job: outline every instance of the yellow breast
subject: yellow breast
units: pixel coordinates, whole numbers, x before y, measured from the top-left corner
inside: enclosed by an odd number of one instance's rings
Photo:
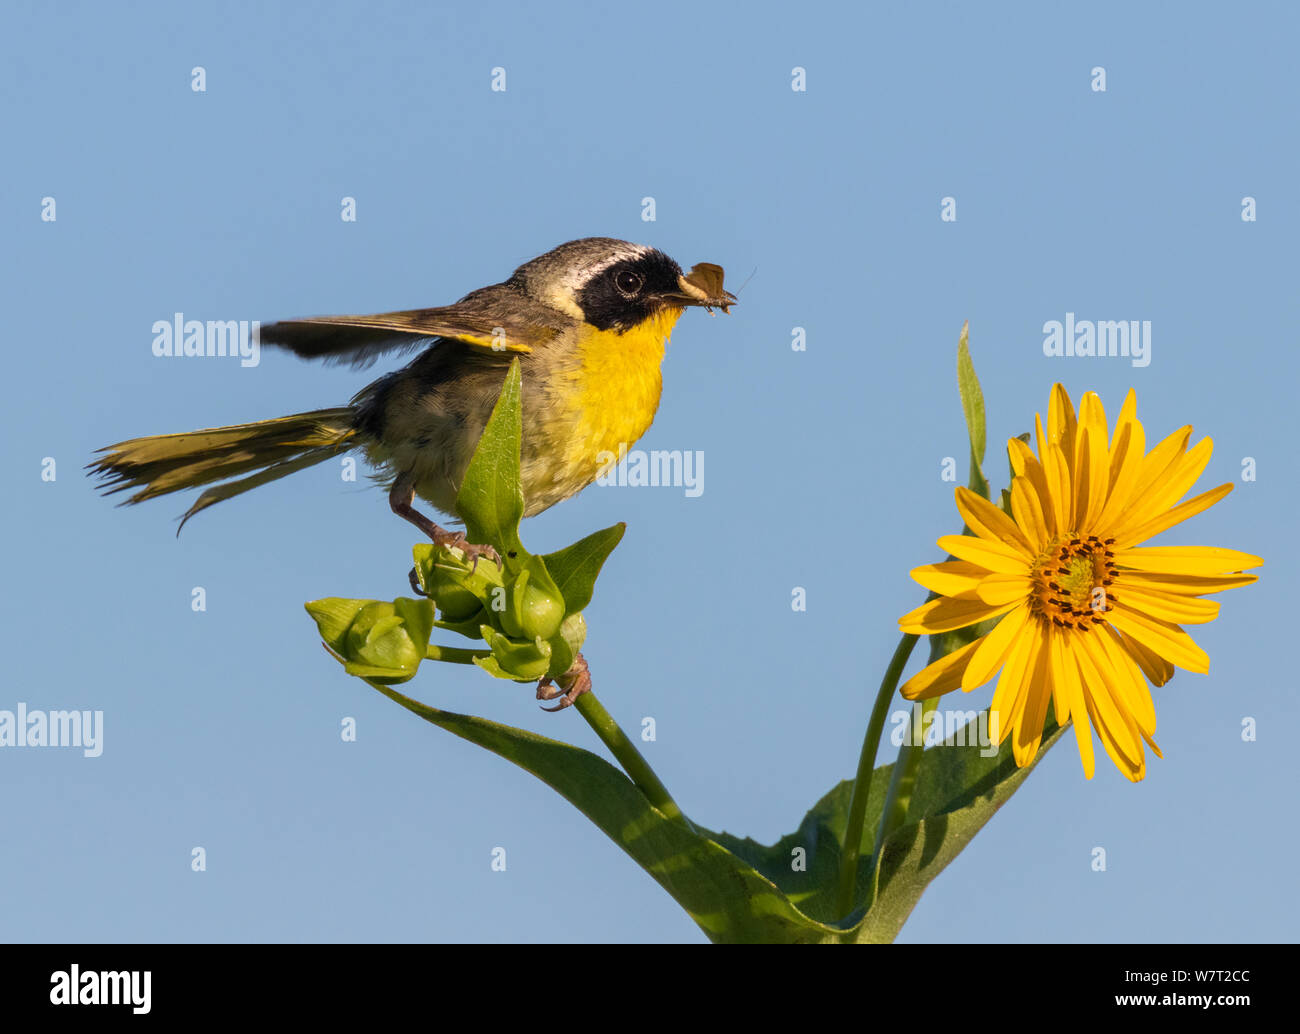
[[[551,385],[565,400],[541,422],[539,448],[534,463],[526,461],[522,476],[527,514],[534,514],[590,485],[609,458],[631,448],[653,422],[662,389],[661,365],[667,342],[682,308],[666,308],[644,323],[622,333],[584,329],[576,344],[579,362],[565,375],[565,385]]]

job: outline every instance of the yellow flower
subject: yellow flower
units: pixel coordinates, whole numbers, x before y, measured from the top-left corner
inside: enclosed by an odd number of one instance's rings
[[[1129,391],[1110,439],[1102,403],[1093,391],[1083,395],[1079,416],[1060,383],[1051,394],[1047,426],[1036,416],[1038,457],[1018,438],[1008,443],[1014,477],[1010,491],[1010,515],[964,487],[956,490],[957,506],[971,534],[940,537],[938,546],[958,559],[913,569],[913,579],[940,596],[899,618],[904,633],[940,633],[1001,617],[990,632],[923,669],[901,688],[911,701],[982,686],[1001,670],[991,707],[999,744],[1010,734],[1017,765],[1028,765],[1039,748],[1050,697],[1059,725],[1072,718],[1084,771],[1089,779],[1095,771],[1090,724],[1118,769],[1134,783],[1145,776],[1144,740],[1160,756],[1153,738],[1156,716],[1147,680],[1160,687],[1171,678],[1174,666],[1207,673],[1210,658],[1179,625],[1210,622],[1218,615],[1219,604],[1201,597],[1258,580],[1242,570],[1263,564],[1260,557],[1229,549],[1191,546],[1139,547],[1142,542],[1215,504],[1232,490],[1230,482],[1179,504],[1209,462],[1213,442],[1207,437],[1188,450],[1192,427],[1182,427],[1148,452],[1133,393]]]

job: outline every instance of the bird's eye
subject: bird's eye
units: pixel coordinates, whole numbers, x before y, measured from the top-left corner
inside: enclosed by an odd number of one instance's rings
[[[622,270],[615,275],[615,284],[620,293],[629,298],[634,297],[642,288],[645,279],[639,274],[630,270]]]

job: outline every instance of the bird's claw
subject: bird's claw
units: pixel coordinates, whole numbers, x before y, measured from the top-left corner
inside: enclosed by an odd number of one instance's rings
[[[562,710],[572,705],[582,694],[592,690],[592,678],[585,658],[579,653],[576,657],[572,666],[557,679],[547,676],[539,681],[537,691],[537,700],[552,700],[560,696],[560,701],[556,706],[542,709],[551,712]]]
[[[439,529],[439,533],[433,536],[434,543],[439,546],[460,550],[471,563],[471,572],[476,568],[479,557],[486,557],[497,564],[500,569],[503,565],[502,560],[496,550],[490,545],[469,543],[464,532],[453,532]]]

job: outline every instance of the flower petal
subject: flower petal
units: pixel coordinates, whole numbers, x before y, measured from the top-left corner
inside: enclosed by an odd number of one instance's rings
[[[1037,637],[1039,644],[1032,673],[1027,681],[1023,713],[1018,721],[1013,743],[1013,753],[1018,766],[1023,767],[1032,762],[1040,745],[1048,702],[1053,694],[1053,673],[1051,658],[1050,638],[1055,630],[1045,626]]]
[[[1131,390],[1117,425],[1110,453],[1109,484],[1107,500],[1095,523],[1095,533],[1104,538],[1109,536],[1109,528],[1130,505],[1134,487],[1141,471],[1144,456],[1145,438],[1142,426],[1131,414],[1129,404],[1133,397]]]
[[[909,700],[922,700],[941,695],[959,688],[964,670],[982,641],[981,637],[932,663],[911,677],[900,689],[902,696]]]
[[[1138,487],[1133,502],[1116,524],[1116,536],[1122,531],[1128,532],[1164,514],[1189,491],[1203,472],[1211,457],[1213,441],[1206,436],[1184,455],[1177,457],[1148,485]]]
[[[1217,547],[1187,546],[1160,546],[1156,547],[1132,547],[1115,551],[1114,560],[1118,567],[1154,573],[1193,576],[1237,575],[1244,570],[1263,565],[1263,558],[1239,551]]]
[[[1052,685],[1054,715],[1057,724],[1063,726],[1068,722],[1071,711],[1071,703],[1064,671],[1065,645],[1068,639],[1065,634],[1049,634],[1048,647],[1052,651],[1050,661],[1054,675]]]
[[[1029,597],[1032,583],[1028,575],[986,574],[974,591],[975,597],[987,604],[997,606],[1019,600],[1025,600]]]
[[[1164,686],[1174,674],[1174,665],[1132,637],[1120,635],[1120,640],[1123,647],[1135,660],[1148,680],[1155,686]]]
[[[1105,414],[1100,398],[1095,392],[1088,392],[1083,396],[1081,403],[1074,472],[1073,492],[1074,498],[1074,524],[1076,528],[1091,527],[1100,513],[1106,501],[1109,485],[1108,435]]]
[[[1097,639],[1106,655],[1117,678],[1113,686],[1117,691],[1117,701],[1134,721],[1138,729],[1145,734],[1152,734],[1156,726],[1156,717],[1154,705],[1145,677],[1131,656],[1124,648],[1117,633],[1106,625],[1097,630],[1099,634]]]
[[[1076,656],[1077,642],[1076,637],[1062,636],[1058,640],[1061,645],[1062,696],[1065,700],[1069,716],[1072,720],[1079,753],[1086,778],[1091,780],[1095,773],[1095,762],[1090,723]],[[1057,722],[1064,720],[1058,711]]]
[[[988,575],[988,571],[983,567],[964,561],[948,561],[920,566],[910,572],[912,578],[925,588],[943,596],[955,596],[961,594],[972,594],[980,581]]]
[[[1008,442],[1008,451],[1012,469],[1017,478],[1024,478],[1027,483],[1025,488],[1033,495],[1039,511],[1043,514],[1049,536],[1056,534],[1055,514],[1050,502],[1051,498],[1043,466],[1027,445],[1019,439],[1012,438]],[[1021,528],[1029,527],[1022,523]]]
[[[985,540],[1007,545],[1023,555],[1025,561],[1033,560],[1038,550],[1032,546],[1023,531],[1005,512],[974,492],[963,486],[957,486],[955,493],[956,505],[966,524],[974,534]]]
[[[930,634],[955,630],[999,615],[1012,609],[1017,603],[1009,603],[999,607],[991,606],[976,599],[946,597],[926,602],[899,619],[900,631],[913,634]]]
[[[1025,530],[1027,537],[1041,549],[1045,548],[1051,538],[1038,494],[1031,485],[1027,477],[1019,476],[1013,479],[1010,491],[1012,512],[1016,523]]]
[[[1133,495],[1134,500],[1140,501],[1146,493],[1183,455],[1192,431],[1191,425],[1186,425],[1172,433],[1159,443],[1144,457],[1141,470],[1134,486]]]
[[[1134,525],[1124,521],[1119,522],[1113,532],[1120,549],[1145,541],[1206,509],[1215,504],[1231,492],[1234,487],[1232,483],[1227,483],[1203,493],[1147,520],[1143,523]]]
[[[1214,620],[1219,614],[1220,604],[1216,601],[1202,599],[1198,597],[1164,592],[1140,586],[1122,578],[1115,588],[1114,598],[1119,601],[1122,591],[1122,605],[1167,622],[1178,624],[1202,624]]]
[[[1143,757],[1140,737],[1135,725],[1120,708],[1111,686],[1119,677],[1114,671],[1095,633],[1086,633],[1076,640],[1079,648],[1074,652],[1080,663],[1080,673],[1090,717],[1109,754],[1119,769],[1131,778],[1130,772],[1141,766]]]
[[[1203,576],[1176,574],[1166,574],[1126,570],[1122,577],[1122,584],[1191,596],[1200,596],[1245,586],[1258,581],[1258,575],[1248,574]]]
[[[1121,407],[1116,423],[1111,442],[1111,466],[1112,484],[1118,469],[1116,447],[1120,442],[1122,434],[1128,431],[1129,441],[1136,443],[1138,457],[1145,454],[1145,436],[1143,426],[1136,418],[1136,392],[1130,388]]]
[[[1023,712],[1030,687],[1029,673],[1033,671],[1037,654],[1042,644],[1042,636],[1035,629],[1017,639],[1003,666],[990,707],[990,717],[991,729],[996,725],[997,732],[994,738],[1000,744],[1013,733]]]
[[[1049,504],[1055,515],[1055,525],[1060,535],[1072,529],[1072,479],[1068,464],[1059,446],[1049,445],[1044,460],[1044,471],[1050,496]]]
[[[1067,463],[1072,463],[1075,455],[1075,445],[1077,425],[1074,407],[1068,394],[1062,384],[1056,383],[1053,387],[1049,401],[1049,414],[1047,428],[1049,444],[1055,443],[1060,447]]]
[[[1143,643],[1163,657],[1186,670],[1203,674],[1209,671],[1209,659],[1204,650],[1195,643],[1189,635],[1176,625],[1146,615],[1130,608],[1121,600],[1113,609],[1106,613],[1107,620],[1122,632]]]
[[[1023,603],[1003,617],[993,629],[982,638],[980,647],[971,659],[962,677],[961,683],[963,690],[969,691],[987,682],[1003,665],[1017,636],[1022,632],[1029,617],[1028,604]]]
[[[995,572],[1009,574],[1027,574],[1029,570],[1028,561],[1022,553],[1011,546],[968,535],[946,535],[937,540],[938,547],[961,560],[977,564]]]
[[[1085,700],[1093,727],[1097,732],[1108,755],[1119,771],[1131,782],[1139,782],[1145,777],[1145,759],[1141,758],[1135,762],[1129,759],[1120,748],[1120,742],[1115,731],[1105,720],[1095,697],[1085,694]]]

